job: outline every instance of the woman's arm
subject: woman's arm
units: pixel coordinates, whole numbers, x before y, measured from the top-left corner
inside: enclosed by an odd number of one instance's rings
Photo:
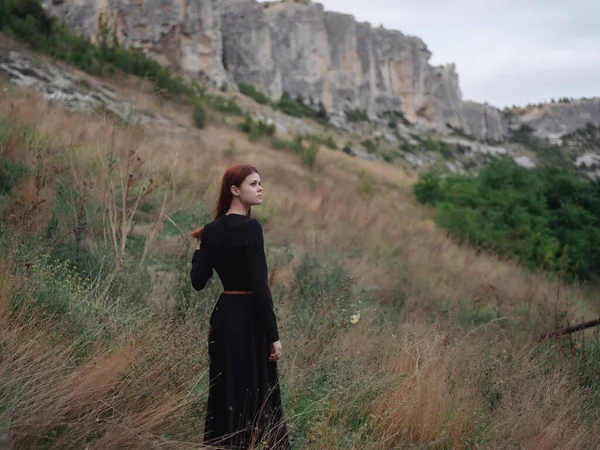
[[[192,287],[199,291],[205,287],[208,281],[213,275],[213,266],[209,259],[206,247],[206,245],[202,245],[200,240],[198,246],[194,252],[192,260],[192,267],[190,275]]]
[[[249,242],[247,248],[246,262],[250,277],[250,282],[253,295],[254,308],[264,328],[269,342],[272,343],[279,341],[279,336],[276,317],[273,307],[273,303],[271,293],[268,284],[268,272],[264,247],[264,240],[262,228],[259,222],[253,219],[249,224]]]

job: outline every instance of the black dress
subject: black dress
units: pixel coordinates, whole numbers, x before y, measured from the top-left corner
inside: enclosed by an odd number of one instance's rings
[[[242,294],[221,294],[211,316],[208,348],[210,360],[210,381],[204,437],[205,444],[225,448],[244,449],[258,446],[262,442],[265,449],[281,450],[290,449],[282,408],[276,361],[269,361],[270,343],[280,340],[268,280],[262,228],[257,220],[238,214],[222,215],[204,227],[200,249],[195,251],[192,260],[191,281],[194,288],[201,291],[212,276],[214,267],[219,276],[225,291],[252,291],[252,295]]]

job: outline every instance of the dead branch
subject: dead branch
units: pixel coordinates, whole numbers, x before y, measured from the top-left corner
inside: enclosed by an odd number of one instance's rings
[[[550,333],[543,334],[539,339],[544,340],[551,338],[558,337],[575,332],[579,331],[596,326],[600,325],[600,319],[595,319],[597,320],[592,320],[568,327],[556,330]]]

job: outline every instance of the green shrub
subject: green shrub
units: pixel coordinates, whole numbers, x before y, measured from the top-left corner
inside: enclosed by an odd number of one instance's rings
[[[304,152],[303,140],[302,136],[298,135],[297,135],[292,142],[290,149],[296,153],[301,154]]]
[[[377,153],[378,146],[377,143],[369,139],[367,139],[362,142],[363,147],[365,148],[368,153],[372,154]]]
[[[278,137],[279,136],[274,135],[271,139],[271,146],[275,149],[279,150],[283,150],[287,149],[290,145],[289,141],[286,140]]]
[[[326,144],[324,145],[333,150],[337,150],[337,145],[334,139],[330,136],[329,135],[326,139],[325,143]]]
[[[241,93],[251,98],[260,104],[271,104],[269,97],[263,93],[257,90],[254,86],[249,84],[242,83],[238,85]]]
[[[384,111],[381,115],[381,117],[388,118],[389,122],[388,123],[389,128],[393,129],[397,128],[397,123],[399,119],[405,126],[410,126],[411,124],[406,118],[403,112],[398,110],[392,110],[390,111]]]
[[[443,193],[441,185],[441,177],[437,171],[431,170],[419,176],[419,180],[413,187],[414,194],[418,201],[422,203],[434,205],[443,198]]]
[[[208,100],[210,105],[213,110],[227,114],[240,116],[244,113],[239,106],[234,98],[227,99],[227,98],[219,95],[215,95],[208,98]]]
[[[320,135],[319,135],[307,134],[309,135],[304,135],[304,138],[319,145],[323,145],[331,149],[335,150],[337,149],[337,145],[334,139],[330,136],[324,137]]]
[[[276,128],[274,124],[267,124],[265,121],[261,120],[257,122],[251,116],[247,114],[243,123],[239,124],[238,126],[240,130],[248,134],[249,134],[249,139],[253,142],[264,136],[271,137],[275,135]]]
[[[193,117],[194,123],[198,128],[202,129],[205,127],[206,121],[206,113],[204,108],[200,103],[196,103],[193,108]]]
[[[351,110],[346,110],[345,113],[346,117],[349,122],[359,122],[364,121],[368,122],[369,120],[368,114],[367,114],[366,110],[362,109],[353,109]]]
[[[316,160],[319,150],[319,146],[313,142],[309,147],[304,149],[301,154],[301,159],[303,164],[304,164],[310,168],[312,168],[316,162]]]
[[[459,241],[490,249],[503,256],[519,260],[522,265],[533,270],[541,269],[560,276],[567,281],[587,280],[600,275],[600,189],[588,180],[582,180],[558,168],[523,169],[510,160],[495,160],[475,178],[458,176],[442,180],[433,172],[421,176],[414,188],[414,193],[419,202],[437,205],[436,222]]]
[[[4,195],[10,191],[15,183],[29,172],[29,168],[23,164],[11,161],[7,159],[0,159],[0,195]]]
[[[279,101],[276,105],[277,109],[288,115],[295,117],[313,117],[315,114],[314,110],[310,107],[306,105],[299,99],[293,99],[288,93],[284,92],[284,93]]]
[[[383,152],[382,155],[383,160],[389,163],[392,163],[394,159],[394,153],[390,152]]]

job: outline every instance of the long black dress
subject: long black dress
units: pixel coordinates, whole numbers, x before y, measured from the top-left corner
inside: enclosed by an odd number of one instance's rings
[[[276,361],[269,361],[270,343],[279,340],[278,328],[268,281],[262,226],[257,220],[238,214],[222,215],[204,227],[200,249],[195,251],[192,260],[191,281],[194,288],[201,291],[212,276],[214,267],[219,276],[225,291],[252,291],[252,295],[242,294],[221,294],[211,316],[208,348],[210,360],[210,382],[204,437],[205,444],[223,448],[245,449],[262,443],[264,449],[285,450],[290,448],[282,408]]]

